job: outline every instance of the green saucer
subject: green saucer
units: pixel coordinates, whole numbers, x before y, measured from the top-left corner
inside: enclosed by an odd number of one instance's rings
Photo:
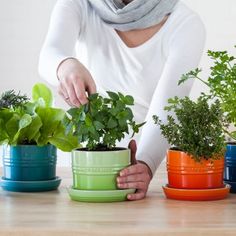
[[[73,189],[71,186],[68,191],[71,199],[76,201],[87,202],[116,202],[123,201],[127,200],[127,194],[134,193],[135,189],[114,190],[100,190],[102,191],[96,190],[83,190]]]
[[[41,181],[16,181],[4,179],[2,176],[0,183],[0,185],[4,190],[18,192],[38,192],[55,190],[57,189],[61,182],[61,178],[59,177],[54,178],[56,179]]]

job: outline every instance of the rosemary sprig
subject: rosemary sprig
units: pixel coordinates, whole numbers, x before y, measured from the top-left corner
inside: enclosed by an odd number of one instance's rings
[[[25,95],[20,95],[20,93],[19,91],[17,95],[14,90],[10,90],[3,93],[0,98],[0,109],[7,108],[11,108],[15,109],[15,108],[24,106],[25,103],[29,101],[29,98]]]

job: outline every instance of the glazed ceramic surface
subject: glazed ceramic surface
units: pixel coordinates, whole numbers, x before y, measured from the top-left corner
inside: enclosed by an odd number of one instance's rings
[[[199,201],[220,200],[225,198],[228,196],[230,189],[230,185],[225,185],[221,188],[211,189],[181,189],[171,188],[167,185],[168,186],[163,186],[163,189],[165,194],[167,198],[178,200],[198,201]]]
[[[74,150],[72,153],[72,160],[73,182],[73,188],[83,190],[113,190],[117,189],[116,178],[119,172],[124,168],[130,165],[130,149],[122,149],[124,150],[108,151],[94,151]]]
[[[35,145],[21,145],[17,146],[3,146],[3,176],[5,180],[20,181],[33,181],[50,180],[55,179],[56,173],[57,150],[56,150],[55,146],[49,145],[44,146],[40,147]]]
[[[224,176],[224,180],[232,182],[236,182],[236,144],[227,144],[225,156],[225,167]]]
[[[127,195],[135,192],[135,189],[114,190],[79,190],[71,188],[67,191],[69,191],[69,194],[72,200],[84,202],[114,202],[123,201],[127,200]]]
[[[15,181],[9,180],[2,178],[0,182],[0,185],[4,190],[18,192],[38,192],[55,190],[58,188],[61,182],[61,178],[57,177],[55,177],[55,178],[51,180],[37,181]]]
[[[210,160],[204,160],[200,162],[194,161],[190,156],[183,152],[174,150],[168,150],[167,155],[167,160],[168,182],[168,186],[174,188],[198,189],[215,188],[223,188],[223,178],[224,162],[224,158],[217,160],[212,161]]]

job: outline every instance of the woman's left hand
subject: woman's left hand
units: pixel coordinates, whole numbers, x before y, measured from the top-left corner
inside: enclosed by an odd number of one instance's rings
[[[145,198],[148,188],[150,182],[152,178],[152,174],[150,168],[144,163],[136,160],[136,156],[135,158],[137,148],[136,146],[136,142],[133,140],[129,143],[129,147],[131,151],[131,161],[132,165],[122,170],[117,178],[117,184],[120,189],[128,189],[132,188],[137,190],[134,194],[128,194],[127,198],[129,199],[127,200],[139,200]]]

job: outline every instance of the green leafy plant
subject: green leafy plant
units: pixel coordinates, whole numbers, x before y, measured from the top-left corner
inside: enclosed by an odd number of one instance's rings
[[[222,109],[226,114],[228,120],[236,127],[236,58],[228,53],[227,51],[212,51],[208,50],[208,55],[213,62],[213,66],[209,68],[211,71],[209,76],[206,81],[201,78],[200,75],[201,70],[198,68],[182,76],[181,81],[180,79],[179,84],[183,83],[187,80],[192,79],[197,79],[204,83],[205,85],[209,87],[210,91],[209,97],[214,98],[219,98]],[[232,138],[236,140],[236,131],[228,132],[228,133]]]
[[[132,129],[134,134],[139,132],[139,128],[145,123],[139,124],[135,123],[132,111],[129,106],[131,106],[135,103],[133,97],[128,95],[126,96],[120,93],[108,92],[107,91],[108,97],[103,97],[98,94],[94,94],[89,97],[89,103],[78,108],[71,108],[68,112],[71,117],[67,121],[67,127],[73,130],[74,134],[78,137],[80,143],[85,143],[88,150],[109,150],[115,147],[116,141],[120,141],[125,135],[125,133],[129,134],[129,130]]]
[[[17,145],[30,144],[42,146],[44,145],[51,144],[64,151],[70,151],[73,149],[78,147],[78,142],[72,133],[68,133],[64,121],[66,119],[67,115],[65,111],[51,106],[53,97],[50,89],[43,84],[36,84],[32,90],[32,102],[24,95],[16,94],[13,90],[5,92],[1,97],[0,102],[1,106],[0,107],[0,144]]]
[[[220,159],[224,154],[225,147],[224,138],[224,128],[227,124],[222,111],[218,99],[210,105],[208,103],[209,99],[202,94],[195,102],[186,97],[181,99],[177,97],[172,98],[168,100],[168,105],[164,108],[167,112],[167,122],[163,123],[158,116],[154,115],[153,118],[156,124],[160,127],[162,134],[168,141],[172,145],[176,148],[189,154],[194,160],[199,161],[203,159]]]

